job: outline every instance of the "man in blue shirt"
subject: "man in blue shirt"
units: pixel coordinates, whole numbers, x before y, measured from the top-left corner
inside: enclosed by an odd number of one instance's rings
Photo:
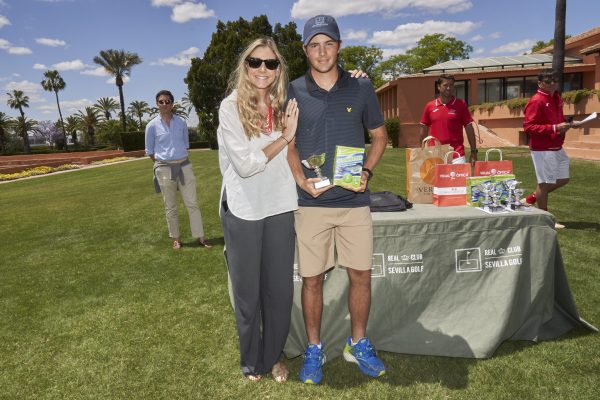
[[[341,44],[339,29],[334,18],[326,15],[320,15],[307,20],[303,34],[304,51],[310,64],[309,72],[291,83],[288,97],[297,99],[300,112],[297,133],[288,148],[288,161],[298,187],[299,208],[295,213],[295,224],[298,242],[299,272],[303,279],[302,294],[302,307],[308,342],[299,379],[305,383],[318,384],[323,377],[322,368],[325,358],[320,337],[321,318],[323,310],[323,284],[326,271],[335,266],[335,254],[340,265],[346,268],[350,283],[348,302],[351,321],[351,336],[347,339],[343,355],[346,360],[357,364],[362,372],[374,378],[385,374],[385,368],[366,335],[366,331],[371,299],[372,229],[367,184],[387,145],[387,136],[382,115],[373,86],[368,79],[354,79],[336,64]],[[364,128],[370,131],[372,143],[362,169],[361,184],[357,190],[332,186],[316,189],[313,184],[319,180],[313,171],[303,166],[301,162],[313,154],[319,155],[325,152],[324,175],[331,176],[336,145],[365,148]]]
[[[178,251],[182,246],[178,217],[176,193],[180,191],[185,205],[188,211],[192,236],[197,239],[199,245],[206,248],[212,247],[205,238],[201,215],[198,205],[196,189],[196,180],[188,157],[189,139],[187,124],[183,119],[173,114],[174,98],[171,92],[166,90],[162,90],[155,95],[159,114],[147,124],[145,134],[145,151],[154,162],[155,190],[162,192],[167,223],[170,236],[173,240],[173,249]]]

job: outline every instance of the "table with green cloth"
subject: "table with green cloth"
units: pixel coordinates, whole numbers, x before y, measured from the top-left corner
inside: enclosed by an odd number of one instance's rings
[[[579,317],[568,284],[552,215],[537,209],[499,214],[490,214],[471,207],[440,207],[416,204],[412,209],[404,212],[372,213],[374,240],[372,275],[372,301],[367,333],[376,349],[401,353],[476,358],[490,358],[504,340],[529,340],[536,341],[558,337],[578,324],[595,329]],[[327,273],[324,285],[324,307],[322,321],[321,337],[328,359],[341,355],[346,339],[350,334],[350,318],[347,306],[348,278],[344,268],[334,268]],[[290,331],[284,351],[288,358],[303,354],[307,341],[301,307],[301,280],[296,267],[294,275],[294,298]]]

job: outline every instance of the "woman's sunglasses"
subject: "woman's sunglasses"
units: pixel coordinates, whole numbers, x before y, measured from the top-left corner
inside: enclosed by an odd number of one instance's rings
[[[259,58],[251,57],[247,57],[245,60],[248,64],[249,67],[253,69],[258,69],[262,65],[263,61],[266,67],[266,68],[270,70],[274,70],[278,68],[280,61],[276,59],[266,59],[264,60]]]

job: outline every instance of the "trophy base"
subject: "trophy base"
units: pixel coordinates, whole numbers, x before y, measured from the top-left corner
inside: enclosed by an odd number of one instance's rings
[[[324,187],[329,186],[331,185],[330,181],[328,178],[324,178],[319,182],[315,182],[314,185],[315,189],[320,189]]]

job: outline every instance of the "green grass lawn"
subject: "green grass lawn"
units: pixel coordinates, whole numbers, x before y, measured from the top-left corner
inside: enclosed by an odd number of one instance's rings
[[[171,251],[160,197],[153,192],[150,160],[143,160],[0,184],[0,399],[320,399],[596,399],[600,393],[600,336],[579,328],[558,339],[537,344],[529,342],[505,342],[491,359],[481,360],[409,355],[381,352],[389,373],[376,381],[362,376],[355,367],[338,358],[326,364],[324,382],[321,386],[302,385],[297,379],[301,358],[288,360],[292,379],[282,386],[268,379],[253,384],[241,377],[234,317],[229,303],[222,237],[217,207],[221,180],[215,151],[193,151],[191,157],[198,180],[198,191],[207,234],[217,245],[209,251],[192,245],[186,215],[182,210],[183,250]],[[572,291],[581,316],[600,327],[600,202],[597,192],[600,179],[600,163],[572,161],[572,183],[551,195],[549,208],[567,228],[557,233]],[[388,190],[405,195],[405,157],[402,149],[388,149],[370,187],[375,191]],[[516,173],[525,188],[532,189],[536,180],[527,150],[505,150],[505,157],[513,160]]]

